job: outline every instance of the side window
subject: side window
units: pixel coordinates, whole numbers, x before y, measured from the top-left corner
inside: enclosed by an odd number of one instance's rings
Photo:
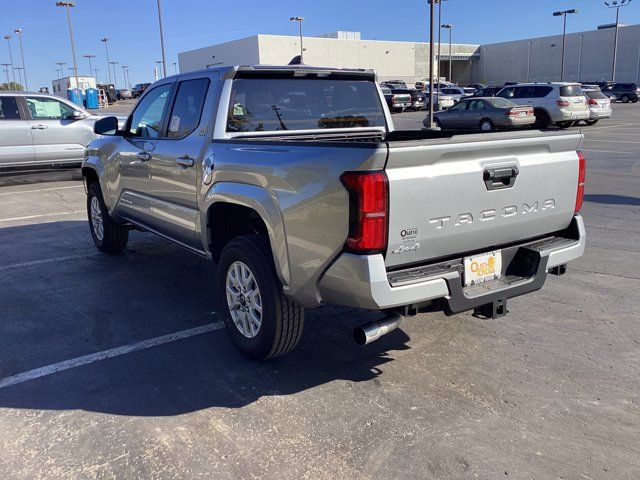
[[[15,120],[20,119],[20,116],[17,102],[16,97],[6,96],[0,96],[0,120]]]
[[[204,102],[209,84],[209,79],[195,79],[181,82],[179,87],[170,117],[167,138],[184,138],[193,132],[199,125]]]
[[[136,107],[132,115],[129,132],[132,136],[155,139],[160,136],[164,109],[172,88],[172,84],[166,84],[155,88],[148,93]]]
[[[455,111],[459,112],[464,111],[469,103],[469,102],[464,101],[466,102],[459,102],[450,108],[449,111]]]
[[[539,87],[535,87],[535,98],[541,98],[545,97],[550,93],[553,91],[553,87],[545,86],[537,86]]]
[[[486,109],[485,102],[482,100],[475,100],[467,103],[469,104],[468,110],[480,111]]]
[[[25,100],[32,119],[37,120],[65,120],[72,117],[74,110],[71,106],[57,100],[51,98],[41,97],[27,97]]]
[[[515,89],[513,88],[506,88],[499,92],[497,96],[510,99],[515,97]]]

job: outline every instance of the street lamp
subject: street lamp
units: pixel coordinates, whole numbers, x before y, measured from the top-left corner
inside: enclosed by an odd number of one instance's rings
[[[15,83],[16,79],[15,78],[15,73],[14,64],[12,56],[11,44],[10,43],[11,35],[5,35],[4,38],[7,42],[8,46],[10,61],[12,73],[13,82]]]
[[[431,130],[435,130],[436,126],[434,122],[434,77],[433,79],[434,71],[434,53],[433,44],[435,35],[434,34],[435,6],[435,0],[431,0],[429,3],[430,12],[429,17],[429,24],[430,28],[429,33],[430,38],[429,43],[429,113],[428,115],[429,123],[427,128]]]
[[[23,67],[15,67],[15,71],[16,69],[18,72],[18,76],[19,84],[22,85],[22,79],[21,70],[23,70]]]
[[[96,80],[97,85],[99,83],[98,76],[98,71],[101,69],[97,68],[94,68],[93,71],[94,76]]]
[[[113,79],[114,85],[114,87],[117,91],[117,80],[116,65],[120,63],[117,61],[111,61],[108,63],[112,65],[114,75]]]
[[[627,6],[631,3],[631,0],[605,0],[605,5],[609,8],[616,8],[616,16],[615,31],[613,51],[613,58],[611,80],[615,82],[616,71],[617,55],[617,50],[619,34],[619,24],[620,8]]]
[[[175,74],[179,73],[177,71],[177,63],[175,62],[173,62],[174,70],[174,74]]]
[[[107,37],[103,37],[100,41],[104,43],[105,45],[107,64],[108,76],[109,84],[113,83],[112,82],[111,77],[111,71],[109,66],[110,62],[109,56],[108,43],[111,40]]]
[[[452,36],[453,24],[444,24],[440,27],[449,30],[449,81],[452,82]]]
[[[29,91],[28,90],[28,83],[27,79],[26,68],[24,58],[23,46],[22,41],[22,29],[18,28],[16,28],[13,32],[18,34],[20,50],[21,56],[22,66],[24,73],[25,90]]]
[[[127,72],[128,66],[126,65],[122,65],[121,67],[123,70],[123,75],[125,84],[125,88],[129,90],[130,86],[128,79]]]
[[[158,12],[159,26],[161,46],[162,61],[163,71],[163,78],[167,76],[166,65],[166,59],[164,41],[163,25],[162,18],[160,0],[157,0],[157,8]]]
[[[300,49],[300,64],[304,64],[303,54],[304,55],[303,43],[302,22],[304,21],[304,17],[298,16],[294,16],[296,17],[290,17],[290,21],[293,22],[298,22],[299,24]]]
[[[64,67],[66,64],[66,62],[55,62],[59,67],[61,75],[61,78],[64,77]]]
[[[91,54],[85,54],[87,55],[83,55],[83,57],[88,59],[89,65],[89,75],[92,75],[93,70],[92,65],[92,58],[95,58],[95,55]]]
[[[11,64],[9,63],[3,63],[1,64],[4,68],[5,66],[4,70],[6,75],[7,83],[7,88],[8,88],[10,83],[9,70],[9,66],[11,66]]]
[[[570,10],[557,11],[552,14],[556,17],[561,16],[563,17],[563,29],[561,61],[561,73],[560,82],[564,81],[564,68],[565,58],[566,36],[566,32],[567,14],[577,14],[579,10],[575,9],[568,9]]]
[[[75,88],[80,88],[78,76],[78,73],[76,57],[72,26],[70,14],[70,8],[75,7],[75,3],[68,1],[57,1],[55,6],[61,7],[65,7],[67,16],[69,30],[70,40],[72,52],[74,73],[76,85]]]

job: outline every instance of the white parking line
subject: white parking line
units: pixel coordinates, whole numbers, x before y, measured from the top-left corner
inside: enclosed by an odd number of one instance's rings
[[[614,140],[594,139],[585,139],[585,142],[603,142],[621,144],[627,143],[632,144],[640,144],[640,142],[636,141],[622,140]]]
[[[224,321],[218,321],[209,324],[145,340],[135,343],[98,352],[23,372],[0,380],[0,389],[21,383],[47,376],[63,371],[81,366],[116,357],[168,343],[217,330],[224,329]]]
[[[17,263],[8,265],[0,266],[0,271],[2,271],[30,266],[39,265],[58,262],[82,258],[86,258],[99,255],[101,254],[98,252],[91,252],[91,253],[72,255],[37,260]]]
[[[582,148],[581,151],[588,152],[607,153],[616,154],[637,155],[637,153],[633,152],[626,152],[616,151],[604,150],[586,149]]]
[[[72,215],[76,214],[85,213],[85,210],[79,210],[81,211],[63,212],[53,213],[33,215],[28,216],[8,218],[0,219],[0,222],[6,222],[23,220],[27,220],[31,219],[48,217],[57,216]]]
[[[36,193],[49,191],[70,189],[83,188],[83,185],[76,185],[74,186],[58,187],[39,189],[34,190],[16,191],[4,192],[0,192],[0,196],[16,194],[32,193]]]

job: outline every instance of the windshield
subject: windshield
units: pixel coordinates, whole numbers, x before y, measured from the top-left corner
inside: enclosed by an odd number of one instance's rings
[[[227,132],[246,132],[366,127],[385,127],[385,117],[375,83],[364,80],[255,78],[234,80],[228,117]]]
[[[606,99],[610,97],[608,97],[600,91],[587,91],[589,92],[585,92],[585,94],[588,98],[593,99]]]

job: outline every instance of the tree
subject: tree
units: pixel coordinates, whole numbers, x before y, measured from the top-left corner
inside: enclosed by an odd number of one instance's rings
[[[5,91],[9,90],[10,91],[20,91],[24,90],[24,86],[16,82],[12,82],[6,83],[7,82],[0,84],[0,91]]]

